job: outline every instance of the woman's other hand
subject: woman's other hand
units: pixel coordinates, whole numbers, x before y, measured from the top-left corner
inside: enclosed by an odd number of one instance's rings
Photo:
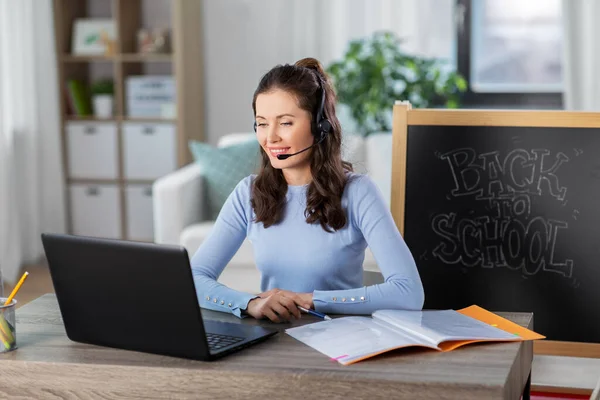
[[[293,300],[297,305],[305,308],[310,309],[314,307],[313,300],[313,293],[298,293],[286,290],[275,288],[268,291],[260,293],[258,296],[264,298],[269,296],[275,293],[279,293]]]
[[[261,293],[260,297],[254,299],[249,302],[246,312],[250,315],[257,319],[267,318],[274,322],[290,321],[292,316],[299,319],[301,314],[297,303],[291,298],[283,294],[283,291],[269,291],[271,294]]]

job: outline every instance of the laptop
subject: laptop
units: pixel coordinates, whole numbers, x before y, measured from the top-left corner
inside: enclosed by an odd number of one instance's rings
[[[196,292],[187,250],[182,247],[120,240],[44,233],[42,239],[56,296],[68,338],[72,341],[109,347],[205,361],[214,360],[266,339],[275,334],[277,330],[246,324],[203,319]]]

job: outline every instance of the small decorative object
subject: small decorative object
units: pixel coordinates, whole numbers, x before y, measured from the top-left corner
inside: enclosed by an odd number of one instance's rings
[[[112,79],[103,79],[93,83],[91,87],[92,100],[93,102],[94,115],[98,118],[104,119],[111,118],[113,114],[114,85]]]
[[[77,19],[74,23],[72,42],[72,53],[76,55],[110,55],[114,54],[114,50],[116,38],[116,30],[114,21],[111,19]]]
[[[138,31],[138,53],[150,53],[152,48],[153,43],[152,42],[152,37],[149,31],[145,29],[142,29]]]
[[[147,29],[141,29],[138,33],[138,52],[146,54],[157,53],[168,53],[171,51],[170,46],[170,35],[168,29],[155,29],[152,32]]]
[[[101,31],[101,40],[105,47],[105,50],[104,55],[109,56],[111,56],[115,54],[116,41],[115,40],[110,38],[109,34],[105,31]]]

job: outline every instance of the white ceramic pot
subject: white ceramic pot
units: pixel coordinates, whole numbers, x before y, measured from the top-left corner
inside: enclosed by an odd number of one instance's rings
[[[94,114],[96,118],[100,118],[105,119],[113,117],[113,95],[93,95],[93,102]]]
[[[368,168],[368,174],[381,191],[388,205],[391,203],[391,178],[392,156],[392,136],[391,132],[377,132],[369,135],[365,138],[366,142],[366,157]]]
[[[351,163],[355,172],[360,173],[366,173],[365,144],[364,137],[357,134],[343,132],[342,137],[342,146],[341,151],[343,160]]]

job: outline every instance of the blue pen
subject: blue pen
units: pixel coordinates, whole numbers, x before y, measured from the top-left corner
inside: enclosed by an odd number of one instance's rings
[[[306,313],[310,314],[323,319],[326,320],[331,320],[332,318],[326,315],[313,310],[308,309],[299,306],[298,308],[302,311]]]

